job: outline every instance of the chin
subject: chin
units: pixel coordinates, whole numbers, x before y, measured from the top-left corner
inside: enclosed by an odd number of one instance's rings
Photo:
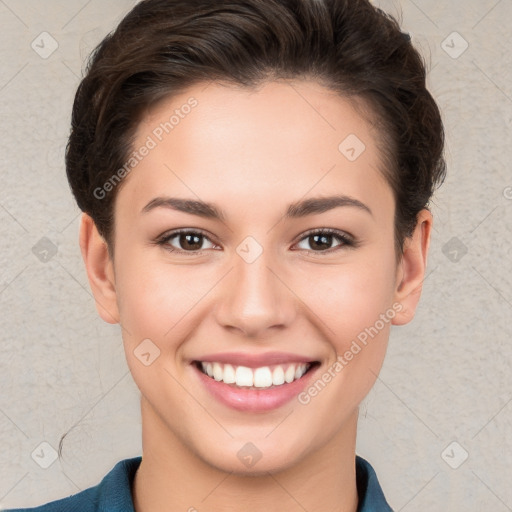
[[[261,440],[255,439],[254,442],[248,441],[232,440],[226,445],[217,444],[206,454],[198,454],[209,465],[221,471],[241,476],[268,476],[268,473],[275,473],[289,469],[297,464],[303,456],[303,449],[297,450],[293,445],[287,446],[277,437],[273,440],[262,438]],[[299,445],[303,447],[308,444],[303,442]],[[269,433],[265,429],[266,435]]]

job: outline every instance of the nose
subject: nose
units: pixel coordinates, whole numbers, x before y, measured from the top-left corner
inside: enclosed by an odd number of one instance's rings
[[[227,329],[240,331],[244,337],[264,337],[269,329],[283,329],[290,325],[295,317],[297,309],[296,304],[298,299],[287,283],[286,273],[270,262],[264,251],[255,261],[248,263],[241,258],[235,262],[235,266],[223,281],[224,290],[216,311],[216,319],[221,326]]]

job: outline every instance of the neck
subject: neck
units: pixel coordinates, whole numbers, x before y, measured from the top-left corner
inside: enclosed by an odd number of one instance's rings
[[[355,445],[357,425],[357,409],[342,429],[317,451],[307,455],[286,469],[257,475],[247,475],[224,471],[209,464],[187,446],[174,432],[170,431],[146,401],[141,399],[143,455],[132,485],[132,495],[136,512],[162,512],[172,510],[187,512],[200,512],[206,509],[211,512],[233,511],[242,508],[246,512],[304,512],[322,512],[326,510],[338,512],[356,512],[358,501],[355,468]]]

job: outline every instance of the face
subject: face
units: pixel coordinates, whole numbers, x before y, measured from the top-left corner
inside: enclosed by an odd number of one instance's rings
[[[142,396],[144,422],[162,442],[177,443],[211,466],[234,472],[272,471],[292,466],[322,448],[342,433],[355,430],[358,406],[373,385],[384,358],[391,323],[400,323],[402,266],[396,265],[393,234],[395,205],[391,189],[380,173],[376,134],[349,102],[311,81],[271,82],[256,90],[214,84],[194,86],[181,95],[163,101],[146,114],[138,129],[134,149],[150,148],[125,179],[115,202],[115,255],[112,268],[112,315],[105,320],[121,322],[127,362]],[[272,377],[281,373],[264,357],[276,352],[288,354],[289,360],[316,362],[300,380],[281,385],[273,398],[273,390],[240,389],[202,374],[194,362],[222,360],[220,354],[248,356],[264,356],[254,367],[268,366]],[[240,449],[262,453],[262,459],[252,468],[241,463]],[[316,203],[312,201],[338,196],[338,200]],[[291,365],[283,362],[283,372]]]

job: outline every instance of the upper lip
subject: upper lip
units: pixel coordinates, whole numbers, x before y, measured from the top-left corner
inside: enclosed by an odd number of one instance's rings
[[[316,362],[319,360],[307,356],[303,356],[295,354],[282,352],[269,352],[258,354],[253,354],[238,352],[225,352],[202,356],[194,361],[207,362],[217,362],[225,364],[230,364],[238,366],[243,366],[251,368],[256,368],[265,366],[276,365],[287,363],[309,363]]]

